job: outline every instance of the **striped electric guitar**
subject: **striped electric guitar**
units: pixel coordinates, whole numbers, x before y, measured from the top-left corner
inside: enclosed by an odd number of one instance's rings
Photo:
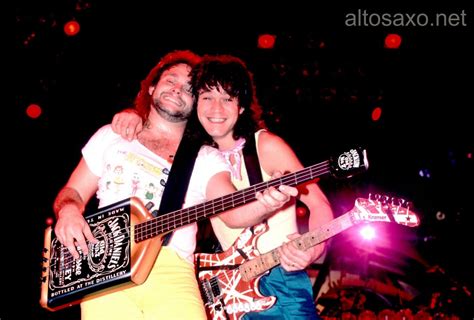
[[[337,177],[348,177],[367,169],[368,165],[365,149],[355,148],[323,162],[293,173],[284,175],[276,179],[256,184],[246,189],[197,205],[154,217],[138,198],[132,197],[103,208],[100,211],[85,215],[94,237],[99,240],[96,244],[89,243],[89,253],[75,260],[66,248],[57,239],[51,227],[47,228],[45,233],[40,304],[46,309],[57,310],[112,292],[143,283],[147,279],[161,248],[163,237],[179,227],[196,222],[256,200],[255,194],[272,186],[277,187],[282,184],[293,186],[309,181],[324,174],[330,173]]]
[[[272,307],[276,300],[274,296],[263,296],[259,291],[258,287],[261,276],[267,271],[280,264],[279,254],[277,249],[261,255],[256,248],[259,236],[267,230],[267,225],[262,223],[254,227],[244,229],[232,246],[224,252],[212,254],[200,253],[195,255],[195,259],[201,292],[205,303],[208,318],[213,320],[240,319],[245,313],[263,311]],[[355,201],[355,207],[348,212],[315,230],[307,232],[296,239],[292,240],[301,250],[305,250],[320,243],[361,222],[392,222],[411,227],[419,226],[419,219],[416,214],[410,211],[408,203],[398,199],[376,196],[367,199],[360,198]]]

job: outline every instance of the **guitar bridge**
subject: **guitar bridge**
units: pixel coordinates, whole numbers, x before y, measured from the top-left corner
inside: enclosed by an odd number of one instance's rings
[[[213,276],[210,280],[206,279],[201,281],[201,285],[200,286],[201,292],[205,305],[213,304],[214,303],[216,299],[218,299],[221,294],[221,290],[219,284],[218,278]]]

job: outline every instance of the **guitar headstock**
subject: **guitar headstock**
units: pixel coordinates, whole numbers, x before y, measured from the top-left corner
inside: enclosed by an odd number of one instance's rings
[[[367,170],[369,165],[366,150],[360,147],[357,147],[331,157],[329,160],[330,164],[330,171],[332,175],[338,178],[348,178],[360,172]]]
[[[399,198],[377,195],[369,195],[369,199],[361,198],[356,199],[352,218],[354,223],[361,222],[392,222],[410,227],[417,227],[420,223],[419,217],[414,212],[410,210],[411,203],[403,199]]]

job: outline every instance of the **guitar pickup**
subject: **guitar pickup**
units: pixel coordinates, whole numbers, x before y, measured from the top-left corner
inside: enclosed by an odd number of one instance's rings
[[[219,297],[221,294],[221,290],[219,284],[218,278],[216,277],[214,277],[209,281],[213,296],[215,297]]]
[[[214,303],[221,295],[221,290],[219,284],[218,278],[216,277],[212,277],[212,278],[208,280],[209,279],[202,280],[200,283],[200,287],[203,299],[205,303],[205,305],[214,304]]]
[[[213,291],[210,283],[209,280],[206,279],[202,281],[200,286],[201,292],[204,302],[205,305],[209,305],[213,303],[214,301]]]

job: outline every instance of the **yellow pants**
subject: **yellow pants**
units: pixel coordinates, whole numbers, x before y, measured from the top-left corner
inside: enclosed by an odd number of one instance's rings
[[[198,288],[193,265],[182,259],[171,249],[163,247],[153,268],[147,280],[141,285],[126,289],[81,303],[81,318],[89,320],[118,320],[122,319],[127,320],[186,319],[206,319],[205,309]]]

